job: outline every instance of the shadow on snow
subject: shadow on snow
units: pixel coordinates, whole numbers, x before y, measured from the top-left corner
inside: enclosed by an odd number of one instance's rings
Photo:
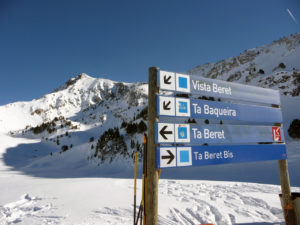
[[[27,144],[21,144],[15,147],[7,149],[6,153],[2,156],[6,165],[10,167],[12,171],[17,171],[31,176],[53,178],[93,177],[124,178],[133,178],[134,164],[132,158],[122,159],[120,155],[113,163],[106,162],[98,166],[96,159],[90,160],[87,159],[88,155],[92,155],[94,151],[88,148],[81,148],[75,147],[65,152],[60,153],[62,144],[64,144],[62,139],[60,147],[53,143],[43,142]],[[265,161],[260,162],[220,165],[215,165],[199,167],[171,168],[162,170],[161,178],[172,179],[207,180],[251,182],[270,184],[280,184],[277,161]],[[292,186],[300,186],[300,173],[297,172],[298,163],[293,161],[289,166],[291,181]],[[84,139],[88,140],[88,134],[82,135],[84,132],[77,134],[78,143],[82,143],[80,139]],[[138,177],[141,177],[142,165],[139,164],[138,173]]]

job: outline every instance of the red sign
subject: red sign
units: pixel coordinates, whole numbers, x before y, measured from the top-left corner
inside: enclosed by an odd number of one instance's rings
[[[275,141],[281,141],[282,140],[281,137],[281,132],[280,127],[272,127],[272,133],[274,142]]]

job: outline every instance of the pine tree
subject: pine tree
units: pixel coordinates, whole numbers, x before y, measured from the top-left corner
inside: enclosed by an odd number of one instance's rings
[[[288,130],[289,135],[293,138],[300,138],[300,120],[298,119],[294,119],[290,125],[289,129]]]
[[[137,129],[138,133],[142,133],[146,131],[147,130],[147,126],[143,121],[142,119],[138,125]]]
[[[132,139],[130,145],[132,150],[133,149],[135,148],[135,143]]]

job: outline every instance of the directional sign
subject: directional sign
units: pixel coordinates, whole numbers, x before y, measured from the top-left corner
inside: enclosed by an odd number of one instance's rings
[[[161,159],[162,158],[163,159],[167,159],[166,164],[169,164],[167,165],[171,164],[175,157],[171,150],[167,150],[168,155],[167,153],[167,155],[162,155]]]
[[[156,162],[157,168],[173,167],[192,166],[198,166],[218,164],[231,163],[236,163],[256,161],[271,160],[279,160],[287,158],[286,152],[286,148],[284,144],[261,144],[259,145],[233,145],[211,146],[203,146],[181,147],[157,147]],[[164,159],[165,152],[169,150],[175,156],[173,161],[168,164],[168,159]]]
[[[176,151],[176,147],[166,147],[168,148],[161,147],[160,150],[160,162],[163,167],[172,167],[176,166],[176,155],[177,157]]]
[[[164,71],[160,71],[160,75],[159,80],[158,78],[160,88],[163,89],[168,90],[175,91],[175,80],[176,78],[175,73],[171,72]]]
[[[286,153],[282,126],[258,125],[256,124],[277,124],[283,122],[281,111],[276,105],[280,105],[280,98],[279,91],[234,83],[210,79],[198,76],[164,71],[160,70],[157,74],[158,87],[162,90],[170,91],[167,96],[160,95],[156,96],[156,107],[157,111],[156,115],[160,118],[164,117],[165,123],[159,122],[155,124],[155,143],[161,146],[157,146],[156,159],[158,168],[192,166],[227,163],[243,162],[265,160],[273,160],[286,159]],[[211,119],[212,124],[182,124],[183,118],[206,119]],[[216,101],[207,101],[197,97],[214,97]],[[226,120],[226,124],[214,124],[214,120]],[[189,98],[178,97],[174,97],[177,94],[183,94]],[[233,124],[229,124],[231,121],[238,121]],[[171,144],[175,146],[168,147],[167,144]],[[236,123],[243,122],[243,125]],[[250,125],[244,125],[246,123]]]
[[[180,124],[160,123],[156,123],[156,143],[180,143],[203,144],[205,143],[210,144],[237,144],[242,143],[246,144],[263,142],[265,143],[280,142],[284,142],[283,132],[281,127],[271,126],[260,126],[238,125],[200,125]]]
[[[159,77],[159,87],[164,90],[176,91],[176,92],[196,94],[199,95],[210,96],[220,98],[225,98],[234,99],[252,102],[256,102],[268,104],[273,104],[280,105],[280,98],[279,91],[251,86],[211,79],[200,77],[202,76],[188,75],[168,72],[164,71],[160,71],[158,75]]]
[[[282,123],[282,114],[280,108],[275,108],[271,107],[240,104],[229,103],[223,102],[202,100],[196,99],[179,98],[171,97],[157,96],[158,105],[157,110],[157,116],[173,116],[180,117],[197,118],[206,119],[229,120],[251,122]]]
[[[159,96],[159,101],[157,105],[159,111],[161,115],[170,116],[174,116],[175,114],[175,98],[171,97]]]
[[[156,125],[157,132],[156,132],[158,135],[157,139],[159,143],[170,143],[174,142],[175,139],[174,138],[175,134],[174,129],[174,124],[164,123],[160,123]]]

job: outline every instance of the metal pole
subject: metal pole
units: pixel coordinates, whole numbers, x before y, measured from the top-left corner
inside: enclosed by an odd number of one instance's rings
[[[155,131],[154,124],[156,120],[156,104],[157,82],[157,75],[159,68],[155,67],[151,67],[149,70],[148,105],[148,129],[147,152],[147,156],[146,191],[146,204],[147,202],[146,209],[146,225],[157,225],[158,211],[158,174],[156,168],[156,160],[155,137]]]
[[[144,225],[146,224],[146,204],[147,206],[146,197],[146,192],[147,176],[146,178],[147,170],[147,136],[148,135],[144,134],[144,141],[143,139],[144,151],[143,168],[143,173],[144,177],[143,182],[143,198],[142,196],[144,206],[143,209],[143,217],[141,219],[141,225],[143,224]]]
[[[143,206],[143,202],[141,201],[139,209],[137,216],[137,218],[135,222],[135,225],[137,225],[140,218],[140,221],[142,221]]]
[[[136,186],[137,170],[137,152],[135,152],[134,159],[135,164],[134,173],[134,221],[133,219],[135,225],[136,215]]]
[[[145,209],[145,174],[143,174],[142,177],[142,199],[141,204],[142,202],[141,208],[141,212],[140,223],[141,225],[144,224],[145,212],[144,213]]]
[[[284,215],[286,225],[296,225],[296,218],[294,210],[293,204],[290,187],[290,182],[288,169],[288,165],[287,160],[279,160],[278,163],[280,179],[281,186],[282,192],[282,196],[281,198]]]

